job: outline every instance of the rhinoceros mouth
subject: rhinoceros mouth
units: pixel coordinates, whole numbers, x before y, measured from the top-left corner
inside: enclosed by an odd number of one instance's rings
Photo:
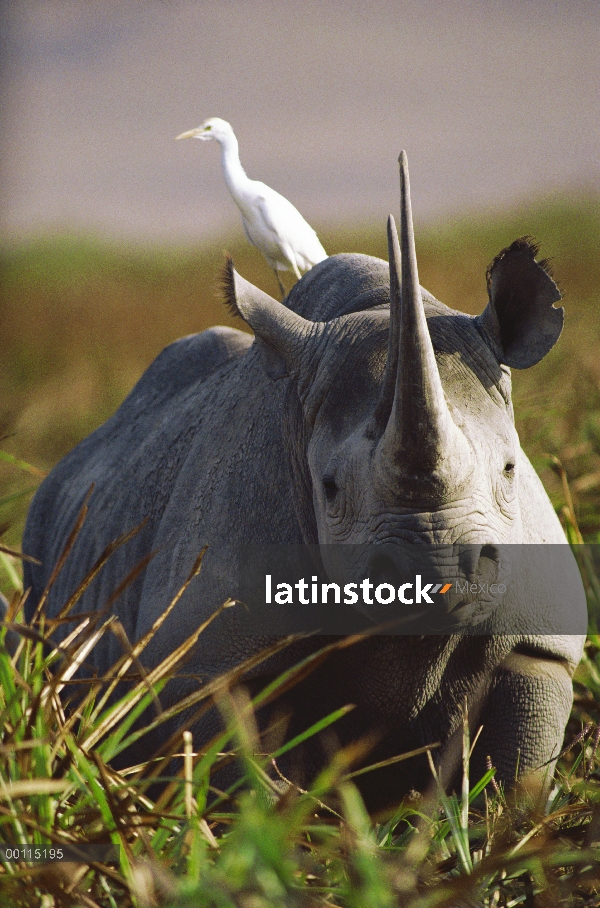
[[[441,633],[466,632],[488,619],[503,599],[511,569],[510,559],[500,546],[489,544],[419,545],[398,540],[362,550],[360,546],[342,554],[347,556],[346,567],[352,570],[352,562],[358,578],[368,577],[374,590],[384,587],[397,590],[397,597],[390,600],[379,598],[368,605],[364,603],[355,607],[377,623],[398,620],[407,634],[412,622],[417,621],[425,633]]]
[[[402,581],[403,576],[393,559],[389,556],[384,554],[377,554],[372,558],[369,568],[369,572],[372,582],[376,585],[387,583],[397,587]]]

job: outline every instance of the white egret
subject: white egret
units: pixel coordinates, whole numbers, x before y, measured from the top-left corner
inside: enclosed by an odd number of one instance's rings
[[[249,242],[260,250],[275,273],[283,298],[286,291],[279,276],[279,271],[292,271],[298,279],[313,266],[328,257],[315,232],[291,203],[281,195],[263,183],[249,178],[242,167],[239,156],[238,141],[230,124],[219,118],[209,118],[200,126],[178,135],[176,139],[193,138],[218,141],[221,147],[222,163],[226,184],[241,213],[244,231]]]

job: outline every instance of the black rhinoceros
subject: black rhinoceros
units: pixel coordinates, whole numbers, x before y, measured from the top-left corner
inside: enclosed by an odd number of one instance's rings
[[[146,518],[142,531],[118,550],[84,595],[83,607],[99,610],[128,571],[153,549],[155,556],[113,606],[132,641],[144,634],[178,590],[202,545],[210,545],[201,571],[143,656],[154,665],[194,630],[225,598],[236,597],[241,543],[376,546],[396,540],[440,544],[468,543],[473,553],[467,575],[477,578],[481,562],[494,567],[502,544],[556,544],[567,557],[548,557],[547,571],[530,571],[525,553],[504,594],[474,634],[372,636],[336,652],[287,695],[291,736],[342,704],[356,705],[334,729],[340,743],[372,733],[377,743],[368,760],[376,761],[434,742],[448,743],[460,725],[464,698],[478,699],[477,723],[484,724],[474,759],[491,757],[503,779],[538,768],[558,754],[572,701],[571,677],[582,653],[586,599],[563,532],[539,479],[519,445],[512,413],[510,369],[533,366],[552,348],[562,330],[563,310],[552,306],[561,296],[530,241],[518,240],[498,255],[488,271],[489,303],[476,319],[446,308],[418,285],[406,158],[401,156],[401,244],[389,220],[389,263],[359,254],[334,255],[313,268],[292,290],[283,306],[244,280],[230,266],[226,283],[229,304],[252,328],[256,337],[220,326],[173,343],[155,360],[117,412],[52,470],[31,505],[23,546],[42,566],[27,561],[28,609],[35,607],[91,485],[90,513],[46,604],[54,615],[110,541]],[[237,608],[227,610],[202,634],[183,677],[162,694],[171,703],[204,679],[235,665],[264,642],[239,630]],[[422,757],[363,777],[368,804],[377,807],[428,781],[428,767]],[[325,757],[318,743],[311,742],[288,769],[298,780],[314,773]],[[120,655],[118,642],[106,635],[90,656],[102,672]],[[302,640],[279,656],[273,672],[324,641],[318,637]],[[214,733],[215,713],[194,730],[198,741]],[[559,617],[567,608],[579,633],[565,633]]]

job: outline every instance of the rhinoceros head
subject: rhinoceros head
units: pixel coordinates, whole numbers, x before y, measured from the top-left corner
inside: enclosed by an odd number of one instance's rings
[[[401,188],[401,228],[399,241],[392,216],[388,222],[389,265],[365,256],[334,256],[314,268],[294,287],[287,304],[323,320],[313,321],[272,299],[240,277],[230,265],[227,282],[229,303],[254,330],[267,372],[274,377],[290,375],[301,404],[306,451],[295,452],[298,459],[305,457],[318,543],[364,544],[401,542],[422,542],[445,545],[468,543],[470,563],[464,573],[474,577],[483,558],[498,567],[498,545],[523,541],[519,489],[520,449],[512,412],[509,366],[525,368],[535,364],[551,349],[562,331],[563,310],[552,306],[561,296],[543,264],[535,261],[537,247],[527,238],[516,241],[496,257],[487,273],[489,303],[477,319],[448,309],[419,287],[406,156],[400,158]],[[390,564],[381,567],[382,575],[390,574]],[[330,310],[336,317],[322,318]]]

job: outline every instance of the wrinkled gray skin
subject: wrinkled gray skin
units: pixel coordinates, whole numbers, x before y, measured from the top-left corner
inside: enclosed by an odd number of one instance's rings
[[[145,664],[156,665],[227,597],[235,597],[239,543],[363,542],[467,542],[486,547],[465,572],[476,578],[484,559],[494,564],[497,543],[567,543],[542,485],[520,447],[513,422],[508,364],[522,369],[538,362],[554,344],[563,325],[556,287],[526,242],[520,240],[496,258],[488,276],[489,304],[477,319],[450,310],[418,287],[406,163],[402,163],[401,253],[393,226],[389,226],[390,263],[360,255],[336,255],[315,266],[292,290],[284,307],[229,270],[228,300],[253,329],[257,338],[222,326],[177,341],[162,352],[112,418],[76,448],[46,478],[31,507],[22,548],[43,564],[26,563],[30,611],[38,600],[92,483],[89,516],[48,599],[48,613],[55,614],[109,542],[147,517],[144,529],[115,553],[77,608],[100,609],[128,571],[152,549],[157,553],[141,576],[121,595],[114,607],[132,641],[144,634],[182,584],[202,546],[210,544],[203,567],[144,655]],[[485,726],[474,757],[479,771],[488,753],[504,779],[536,769],[558,753],[572,702],[571,676],[582,653],[583,637],[515,633],[521,607],[545,619],[565,606],[556,596],[566,570],[549,559],[546,588],[521,565],[507,594],[486,619],[486,636],[379,636],[333,654],[305,682],[292,690],[278,709],[292,713],[287,735],[293,735],[343,703],[357,705],[335,728],[340,744],[374,731],[377,741],[369,763],[439,740],[451,756],[465,696],[470,700],[472,724]],[[239,635],[236,607],[225,611],[201,636],[183,677],[166,688],[161,698],[168,704],[257,650],[265,640]],[[422,757],[362,777],[364,794],[371,808],[383,807],[430,780],[426,760]],[[312,742],[283,768],[301,783],[319,768],[331,743]],[[324,641],[313,638],[296,644],[254,675],[254,687]],[[107,634],[91,654],[93,664],[102,672],[121,654],[118,642]],[[574,613],[585,615],[585,601],[574,562],[566,559]],[[214,733],[218,719],[215,710],[194,730],[197,743]],[[147,756],[148,744],[132,760]]]

